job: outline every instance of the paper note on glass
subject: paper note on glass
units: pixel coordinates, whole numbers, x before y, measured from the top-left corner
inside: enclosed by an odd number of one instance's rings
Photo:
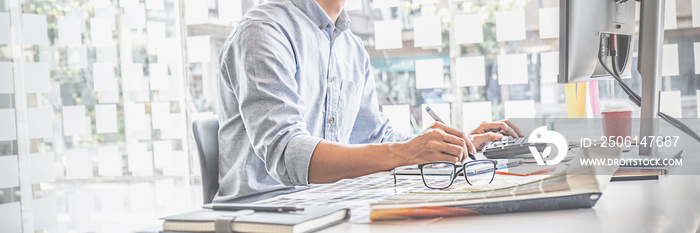
[[[517,101],[504,101],[505,114],[505,118],[509,119],[512,118],[535,118],[534,101],[532,100],[519,100]]]
[[[589,93],[591,109],[593,114],[598,115],[596,114],[600,114],[600,108],[599,91],[598,80],[594,80],[588,82]]]
[[[500,85],[527,84],[528,82],[528,69],[527,58],[526,54],[513,54],[511,55],[499,55],[497,59],[498,61],[498,81]]]
[[[471,57],[458,57],[455,59],[456,67],[457,85],[461,87],[470,86],[485,86],[486,82],[485,67],[485,58],[482,56],[475,56]]]
[[[146,129],[146,122],[147,120],[145,114],[145,107],[143,103],[124,103],[124,116],[125,126],[128,131],[135,131],[142,130]]]
[[[565,84],[565,95],[567,108],[568,118],[577,118],[585,116],[586,112],[586,94],[587,88],[585,82],[580,83],[575,83]]]
[[[0,141],[6,141],[15,140],[17,135],[16,136],[16,132],[15,109],[0,109],[0,128],[4,130],[0,130]]]
[[[11,40],[10,33],[10,20],[9,13],[4,12],[0,12],[0,44],[9,44]]]
[[[108,23],[109,30],[114,31],[116,27],[115,17],[115,13],[114,8],[110,7],[106,7],[108,8],[95,8],[94,11],[95,18],[99,18],[107,21]]]
[[[700,42],[696,42],[692,45],[694,45],[694,64],[695,74],[700,74]]]
[[[132,143],[128,145],[128,156],[127,154],[128,162],[128,167],[129,171],[138,175],[148,175],[153,173],[153,160],[151,152],[147,151],[145,143]]]
[[[89,155],[87,150],[83,149],[77,149],[75,150],[69,150],[65,152],[65,156],[66,166],[65,170],[67,179],[87,178],[92,176],[92,163]]]
[[[444,75],[443,70],[444,62],[442,58],[435,59],[415,60],[416,89],[444,88]]]
[[[27,121],[32,123],[28,125],[28,134],[30,139],[43,138],[49,138],[53,137],[53,121],[54,111],[53,107],[49,106],[41,106],[43,107],[31,108],[27,108]]]
[[[139,0],[119,0],[119,6],[122,7],[137,7],[139,3]]]
[[[106,105],[95,105],[95,111],[96,131],[98,134],[105,133],[116,133],[118,129],[117,124],[117,114],[116,105],[112,104]]]
[[[9,203],[0,204],[0,218],[3,219],[3,223],[0,227],[0,231],[5,232],[22,232],[22,225],[21,202],[11,202]]]
[[[153,124],[152,125],[153,129],[161,129],[170,127],[170,117],[171,113],[170,108],[170,102],[151,102],[151,115]]]
[[[682,118],[681,91],[662,91],[660,94],[659,107],[659,111],[669,115],[675,118]]]
[[[439,17],[422,17],[418,18],[414,18],[414,47],[437,47],[442,45],[442,37],[441,22]]]
[[[13,64],[10,62],[0,62],[0,94],[9,94],[14,93],[13,71]]]
[[[30,154],[30,160],[32,168],[31,171],[31,180],[32,184],[45,183],[56,181],[55,166],[56,163],[54,157],[54,152],[46,152],[42,153]]]
[[[70,192],[66,194],[67,198],[67,205],[68,212],[70,219],[89,219],[95,210],[94,202],[94,196],[91,192],[87,191],[83,191],[81,192]]]
[[[547,84],[557,83],[557,78],[559,71],[559,52],[545,52],[540,54],[540,58],[541,66],[540,68],[541,82]]]
[[[679,76],[679,61],[678,44],[665,44],[663,47],[662,73],[662,76]]]
[[[93,63],[93,68],[94,90],[97,91],[114,91],[117,89],[117,85],[114,73],[114,65],[110,63]]]
[[[540,39],[559,38],[559,7],[554,7],[552,8],[543,8],[539,9],[539,19]]]
[[[171,167],[173,163],[172,162],[172,140],[165,140],[163,141],[153,141],[153,149],[155,168],[160,168]]]
[[[164,0],[147,0],[145,1],[146,7],[147,9],[152,10],[164,10]],[[221,6],[221,2],[237,2],[235,1],[218,1]]]
[[[51,92],[50,76],[49,67],[47,63],[26,62],[24,64],[24,69],[25,83],[29,83],[32,85],[26,85],[26,91],[30,93],[36,93]]]
[[[22,14],[22,21],[23,41],[24,45],[48,45],[49,43],[47,29],[47,20],[46,15],[26,14]]]
[[[88,61],[87,48],[85,47],[73,47],[67,49],[68,53],[68,64],[69,68],[74,69],[87,69],[88,65]]]
[[[55,226],[57,222],[57,202],[56,198],[52,196],[41,198],[37,198],[33,200],[32,209],[32,215],[35,229],[39,229],[51,227]]]
[[[179,58],[181,55],[180,42],[179,38],[166,38],[163,48],[158,49],[157,55],[158,59],[158,63],[180,63]]]
[[[89,131],[86,124],[87,122],[86,111],[85,106],[63,106],[63,124],[64,136],[70,136],[87,135]]]
[[[697,108],[697,112],[696,110],[697,116],[699,119],[700,117],[700,90],[696,90]]]
[[[410,117],[411,117],[410,110],[410,105],[382,105],[382,112],[386,115],[389,120],[389,124],[395,131],[408,134],[412,134],[413,130],[411,126]]]
[[[112,46],[107,46],[109,47],[97,47],[95,48],[96,54],[96,61],[100,63],[107,63],[116,64],[117,62],[117,56],[116,47]]]
[[[454,33],[455,42],[458,44],[466,44],[483,43],[483,14],[471,14],[469,15],[458,15],[454,16]]]
[[[218,15],[220,20],[235,22],[239,20],[242,16],[242,1],[217,1],[218,5]],[[351,10],[346,7],[345,9],[346,11]],[[358,1],[347,1],[350,2],[360,2]]]
[[[700,0],[691,0],[692,21],[692,27],[700,27]]]
[[[210,51],[211,53],[210,44],[210,36],[193,36],[191,37],[187,37],[187,44],[188,62],[192,63],[201,62],[209,62],[211,58]]]
[[[58,32],[58,44],[66,46],[77,46],[82,44],[81,34],[80,27],[80,18],[67,16],[57,16]]]
[[[151,86],[151,90],[168,90],[170,86],[168,75],[168,66],[165,64],[149,63],[149,77]]]
[[[421,104],[422,122],[422,129],[426,129],[434,124],[435,120],[428,114],[426,110],[425,110],[428,105],[431,109],[436,114],[443,120],[445,125],[451,126],[451,108],[449,103],[436,103],[432,104]]]
[[[122,157],[117,146],[108,146],[104,147],[97,147],[98,163],[99,176],[122,176]]]
[[[677,29],[677,23],[676,4],[676,0],[665,0],[665,18],[664,23],[665,21],[664,29],[667,30]]]
[[[559,98],[556,94],[558,90],[559,84],[549,84],[541,83],[540,88],[540,98],[541,104],[554,104],[558,102]]]
[[[185,21],[187,25],[205,24],[209,22],[209,4],[204,4],[199,0],[185,0]]]
[[[153,22],[149,21],[148,23],[147,21],[147,30],[148,46],[150,49],[154,49],[161,48],[164,44],[166,36],[165,24],[161,22]]]
[[[114,41],[111,27],[110,23],[112,23],[107,19],[95,18],[90,19],[91,39],[92,46],[99,47],[110,46],[114,46]]]
[[[16,154],[9,156],[0,156],[0,189],[15,187],[19,186],[18,161]]]
[[[463,121],[463,128],[464,132],[469,132],[473,130],[483,122],[488,122],[492,121],[492,109],[491,102],[469,102],[467,103],[463,103],[462,109]]]
[[[143,66],[139,62],[135,64],[122,64],[121,71],[122,84],[122,88],[127,91],[136,91],[145,90],[144,84],[143,71]]]
[[[509,41],[526,40],[525,11],[508,11],[506,12],[497,12],[495,18],[496,16],[496,25],[497,41]]]
[[[124,10],[126,25],[128,29],[142,29],[146,27],[146,20],[145,7],[143,3],[140,3],[135,6],[131,7],[125,7]],[[208,4],[199,4],[206,6]]]
[[[397,49],[402,48],[402,26],[401,21],[397,20],[390,20],[386,21],[374,21],[374,36],[375,48],[376,50],[393,49]]]

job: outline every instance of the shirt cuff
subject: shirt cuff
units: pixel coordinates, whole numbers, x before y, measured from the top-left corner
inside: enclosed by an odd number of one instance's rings
[[[310,161],[315,148],[322,139],[315,137],[303,135],[305,136],[297,136],[292,138],[287,145],[284,156],[285,162],[290,179],[294,184],[301,185],[309,185],[308,176]]]

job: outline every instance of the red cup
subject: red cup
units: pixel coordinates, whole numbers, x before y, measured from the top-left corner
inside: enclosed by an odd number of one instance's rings
[[[603,128],[604,134],[608,140],[621,141],[628,140],[631,136],[631,125],[632,109],[630,105],[626,103],[622,102],[618,102],[614,103],[608,103],[604,104],[601,114],[603,119]]]

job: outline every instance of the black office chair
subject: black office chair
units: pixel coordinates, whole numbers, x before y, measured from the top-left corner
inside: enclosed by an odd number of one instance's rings
[[[219,125],[217,117],[210,117],[193,121],[193,132],[198,151],[200,163],[203,194],[203,203],[211,203],[218,190],[219,186],[218,180],[219,166],[218,133]]]

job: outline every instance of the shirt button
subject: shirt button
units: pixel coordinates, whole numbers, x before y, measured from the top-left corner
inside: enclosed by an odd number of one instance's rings
[[[323,30],[323,26],[319,26],[319,30]]]
[[[326,27],[326,29],[330,27],[330,24],[327,24]]]
[[[331,77],[330,80],[330,82],[334,82],[334,77]]]
[[[330,117],[328,121],[330,122],[328,123],[333,123],[334,122],[334,118],[332,117],[331,118]]]

